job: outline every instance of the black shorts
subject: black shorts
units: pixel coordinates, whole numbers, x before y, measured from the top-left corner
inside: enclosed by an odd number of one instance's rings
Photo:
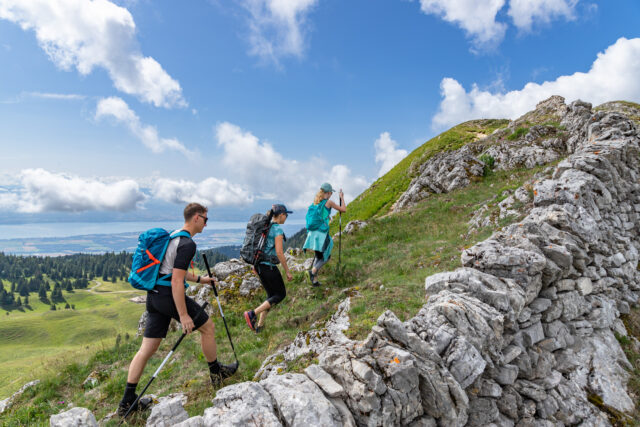
[[[282,301],[286,296],[286,291],[283,279],[278,267],[262,264],[257,265],[257,272],[263,287],[267,293],[267,300],[272,306]]]
[[[173,298],[170,286],[160,286],[153,289],[159,292],[150,291],[147,295],[146,308],[148,315],[146,327],[143,336],[147,338],[165,338],[172,318],[179,321],[179,316]],[[209,317],[199,304],[189,297],[185,295],[185,301],[188,313],[194,322],[194,331],[205,324]]]

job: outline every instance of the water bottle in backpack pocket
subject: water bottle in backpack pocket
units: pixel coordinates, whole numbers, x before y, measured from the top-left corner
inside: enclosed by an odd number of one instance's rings
[[[140,234],[138,241],[138,245],[133,255],[131,271],[128,280],[134,288],[142,290],[150,290],[154,288],[160,278],[158,276],[159,269],[170,241],[174,238],[183,236],[191,238],[191,236],[186,230],[177,230],[171,233],[161,228],[152,228]]]

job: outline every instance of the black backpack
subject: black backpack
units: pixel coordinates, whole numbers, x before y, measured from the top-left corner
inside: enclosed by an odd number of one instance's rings
[[[266,215],[259,213],[252,215],[247,225],[245,237],[240,253],[241,258],[246,262],[255,266],[260,262],[265,261],[275,265],[279,263],[277,256],[263,254],[263,251],[266,244],[267,238],[271,225],[272,214]]]

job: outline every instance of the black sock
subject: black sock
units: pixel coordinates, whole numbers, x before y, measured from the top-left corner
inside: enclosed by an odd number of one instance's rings
[[[125,402],[130,401],[134,401],[136,397],[135,390],[136,392],[137,383],[128,383],[128,381],[125,388],[125,392],[122,401]]]
[[[220,366],[217,360],[217,359],[212,362],[208,362],[208,366],[211,373],[215,374],[219,373],[220,369]]]

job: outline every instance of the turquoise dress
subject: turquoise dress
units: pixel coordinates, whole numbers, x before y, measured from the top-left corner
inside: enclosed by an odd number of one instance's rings
[[[328,231],[324,232],[317,230],[312,231],[308,231],[306,240],[303,246],[303,249],[308,249],[314,251],[318,251],[323,253],[323,260],[329,260],[333,246],[333,240]],[[323,216],[328,229],[331,208],[325,207],[325,213]]]
[[[280,225],[276,223],[272,223],[268,234],[267,239],[265,246],[264,251],[263,251],[265,255],[277,256],[275,248],[275,238],[280,235],[285,235]],[[264,261],[260,263],[271,266],[275,266],[271,262]]]

